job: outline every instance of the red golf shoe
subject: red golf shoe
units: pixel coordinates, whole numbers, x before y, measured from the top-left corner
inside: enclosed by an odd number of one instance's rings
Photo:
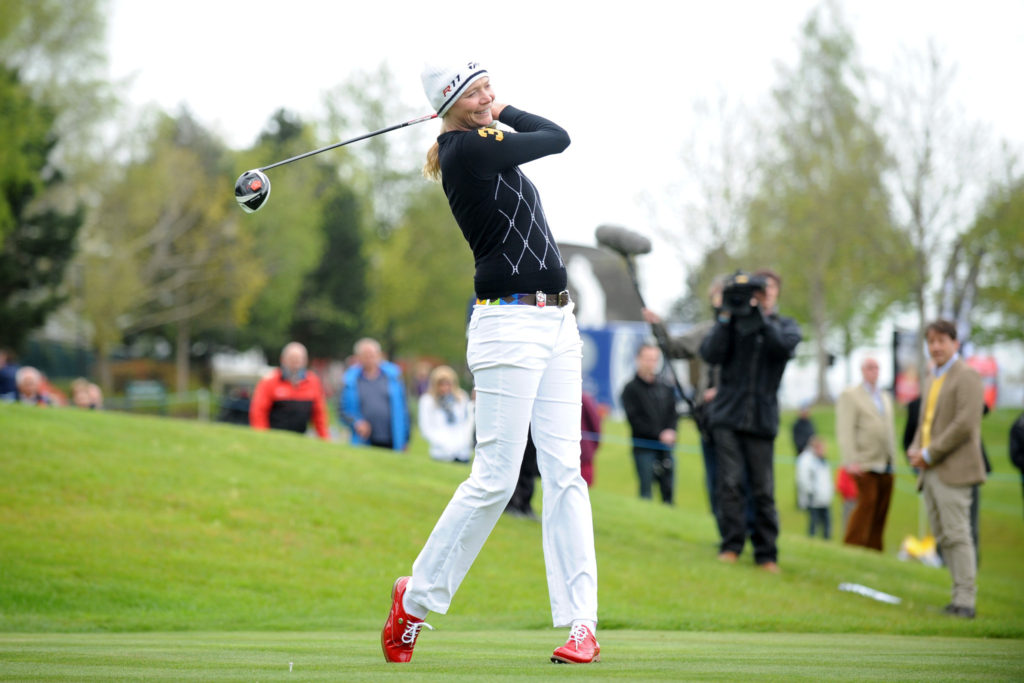
[[[553,651],[551,661],[555,663],[591,663],[600,661],[600,647],[594,635],[587,626],[580,624],[572,628],[567,643]]]
[[[431,626],[405,612],[403,605],[403,599],[410,577],[400,577],[394,584],[392,594],[392,605],[381,635],[382,649],[386,660],[390,662],[410,662],[419,631],[424,627],[432,630]]]

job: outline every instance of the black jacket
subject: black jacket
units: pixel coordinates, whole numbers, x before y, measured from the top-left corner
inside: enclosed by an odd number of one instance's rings
[[[775,438],[779,424],[779,412],[777,394],[785,368],[802,338],[800,328],[793,319],[775,314],[765,316],[759,313],[760,323],[755,330],[742,334],[738,330],[735,318],[727,322],[718,321],[701,345],[701,355],[707,362],[721,367],[720,381],[715,399],[711,402],[708,420],[711,428],[724,428],[767,438]]]
[[[633,438],[646,441],[658,441],[661,432],[666,429],[676,429],[678,420],[674,389],[667,384],[657,379],[652,383],[646,382],[636,374],[633,379],[625,385],[621,397],[622,405],[630,425]],[[640,447],[650,447],[654,444],[646,445],[641,442]]]

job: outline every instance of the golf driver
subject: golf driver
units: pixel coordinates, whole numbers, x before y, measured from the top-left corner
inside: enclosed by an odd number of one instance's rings
[[[437,118],[437,114],[430,114],[397,124],[350,139],[310,151],[257,169],[253,169],[245,172],[238,178],[235,184],[235,198],[241,208],[247,213],[253,213],[258,210],[266,203],[271,191],[271,182],[264,172],[272,168],[286,164],[333,149],[401,128]]]

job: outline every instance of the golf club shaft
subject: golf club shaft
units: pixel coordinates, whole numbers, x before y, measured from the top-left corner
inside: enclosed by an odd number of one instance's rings
[[[347,140],[339,142],[314,150],[259,168],[261,172],[308,157],[342,146],[407,126],[431,120],[437,117],[437,113],[423,116],[398,124],[394,125]]]

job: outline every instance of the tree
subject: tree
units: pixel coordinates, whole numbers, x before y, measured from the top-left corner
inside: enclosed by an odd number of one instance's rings
[[[13,71],[0,66],[0,128],[8,132],[0,142],[0,346],[18,348],[30,332],[42,325],[50,314],[66,300],[61,285],[66,267],[74,252],[75,239],[84,217],[84,210],[80,205],[67,212],[37,200],[48,188],[60,183],[62,177],[49,163],[51,151],[58,141],[52,129],[55,117],[52,109],[35,101]]]
[[[713,106],[704,100],[694,104],[695,124],[683,155],[685,179],[669,191],[672,197],[683,197],[682,216],[683,229],[679,229],[677,220],[667,221],[673,228],[662,231],[667,240],[675,244],[684,263],[696,253],[701,256],[690,267],[686,278],[687,294],[673,307],[673,315],[686,322],[696,322],[708,316],[707,290],[714,279],[737,269],[746,233],[749,205],[758,182],[754,126],[743,106],[729,102],[723,94]]]
[[[474,264],[472,254],[452,216],[445,195],[438,186],[424,183],[410,199],[404,216],[393,232],[378,248],[369,276],[370,302],[367,318],[389,352],[401,351],[405,355],[421,354],[441,357],[456,368],[464,364],[466,315],[473,292]]]
[[[401,130],[391,134],[376,136],[345,149],[361,163],[342,175],[365,196],[373,198],[372,211],[373,228],[378,237],[385,238],[402,217],[407,202],[417,191],[420,180],[420,171],[429,143],[424,140],[436,136],[436,125],[429,124]],[[355,73],[325,96],[328,133],[333,137],[343,139],[398,123],[413,117],[415,112],[396,100],[395,93],[401,90],[388,66],[382,63],[375,71]]]
[[[122,335],[171,327],[176,338],[177,390],[187,390],[191,341],[194,329],[215,321],[244,322],[264,278],[249,235],[238,227],[242,215],[228,200],[230,183],[225,150],[185,112],[174,118],[164,116],[157,126],[145,156],[127,167],[123,179],[105,195],[83,243],[83,311],[93,324],[99,355],[103,360]],[[101,379],[109,384],[109,374],[101,371]]]
[[[367,267],[363,246],[367,208],[355,191],[339,181],[330,191],[323,208],[322,227],[326,243],[318,266],[306,276],[294,310],[291,326],[291,338],[304,342],[313,357],[334,357],[345,354],[345,350],[352,348],[354,342],[366,333],[365,313],[368,291],[366,279]]]
[[[1024,327],[1024,225],[1024,176],[1010,185],[993,191],[963,241],[963,251],[967,253],[978,284],[976,297],[977,307],[986,317],[986,324],[975,326],[971,338],[980,343],[1022,339]]]
[[[762,162],[761,183],[749,207],[749,234],[744,257],[749,262],[773,265],[784,277],[782,296],[786,311],[810,323],[809,334],[814,340],[818,370],[817,400],[829,400],[826,374],[830,355],[827,347],[831,334],[840,333],[847,350],[862,333],[870,336],[882,313],[902,294],[900,274],[906,263],[905,239],[891,221],[888,194],[883,180],[890,161],[877,126],[877,110],[866,102],[866,80],[857,62],[856,45],[835,4],[827,3],[812,13],[802,30],[799,62],[794,70],[781,69],[781,82],[772,93],[775,106],[774,131]]]
[[[913,252],[911,291],[918,320],[918,338],[923,340],[925,326],[938,307],[929,304],[944,263],[948,274],[963,252],[957,246],[984,191],[979,183],[979,154],[983,146],[979,128],[967,122],[951,96],[956,70],[942,58],[940,50],[931,42],[925,53],[907,53],[888,81],[889,125],[888,144],[896,162],[894,180],[896,201],[894,207],[898,224],[908,239]],[[918,375],[924,377],[926,370],[923,344],[917,344]]]
[[[51,187],[42,199],[62,203],[65,210],[86,195],[108,160],[99,149],[99,125],[108,122],[116,100],[106,75],[105,0],[5,0],[0,6],[0,64],[16,72],[35,100],[51,108],[55,116],[53,127],[57,142],[51,152],[51,163],[64,171],[65,182]]]
[[[290,340],[293,317],[308,274],[320,264],[325,241],[324,230],[324,200],[338,182],[337,166],[338,156],[332,152],[332,158],[317,157],[281,167],[270,174],[273,190],[269,201],[258,213],[242,215],[239,226],[250,238],[268,283],[258,293],[246,326],[228,331],[225,338],[234,346],[258,345],[271,358]],[[289,111],[281,110],[275,113],[253,148],[240,155],[239,168],[254,168],[270,159],[284,159],[316,147],[311,128]]]

